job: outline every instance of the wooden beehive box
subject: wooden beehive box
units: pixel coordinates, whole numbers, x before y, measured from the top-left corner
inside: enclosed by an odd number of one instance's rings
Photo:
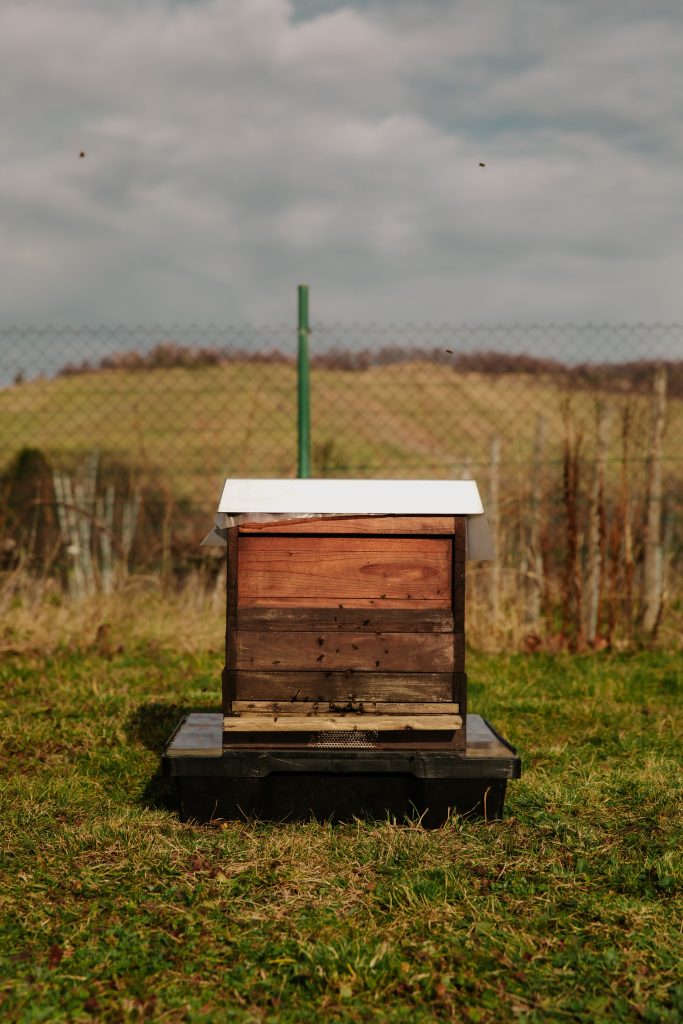
[[[224,744],[270,747],[343,746],[464,749],[467,690],[464,657],[465,570],[468,542],[468,521],[478,520],[479,536],[485,523],[476,484],[470,481],[227,480],[225,484],[213,537],[227,544],[226,662],[223,677]]]

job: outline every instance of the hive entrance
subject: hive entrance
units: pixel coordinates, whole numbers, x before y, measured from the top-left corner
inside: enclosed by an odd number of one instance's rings
[[[350,731],[322,732],[314,733],[307,743],[307,747],[318,749],[377,749],[378,732],[373,730],[348,730]]]

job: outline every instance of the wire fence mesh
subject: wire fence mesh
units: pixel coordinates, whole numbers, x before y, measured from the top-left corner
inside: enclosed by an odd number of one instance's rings
[[[314,325],[312,335],[312,475],[342,477],[476,477],[488,508],[501,557],[479,577],[489,626],[518,635],[563,635],[595,643],[620,631],[629,638],[640,623],[655,632],[676,603],[675,567],[680,564],[683,491],[683,327],[679,325],[420,326]],[[112,586],[116,567],[158,564],[167,572],[194,561],[198,537],[208,526],[225,476],[293,476],[296,472],[296,333],[293,328],[135,327],[0,329],[0,465],[4,510],[0,526],[3,564],[7,570],[20,560],[62,573],[77,593]]]

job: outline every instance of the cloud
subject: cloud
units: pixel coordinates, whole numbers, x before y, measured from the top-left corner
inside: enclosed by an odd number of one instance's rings
[[[278,322],[291,316],[296,282],[309,281],[316,318],[347,321],[681,320],[678,225],[683,41],[678,4],[569,4],[545,0],[390,3],[295,5],[284,0],[119,1],[68,0],[58,5],[31,0],[4,5],[0,17],[4,125],[0,149],[0,297],[5,322]]]

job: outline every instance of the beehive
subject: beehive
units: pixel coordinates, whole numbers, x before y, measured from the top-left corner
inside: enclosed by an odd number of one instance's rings
[[[212,540],[227,544],[226,662],[223,677],[224,744],[228,746],[279,747],[405,747],[464,749],[467,693],[465,666],[465,568],[467,555],[487,558],[485,521],[476,483],[470,481],[226,480]]]

